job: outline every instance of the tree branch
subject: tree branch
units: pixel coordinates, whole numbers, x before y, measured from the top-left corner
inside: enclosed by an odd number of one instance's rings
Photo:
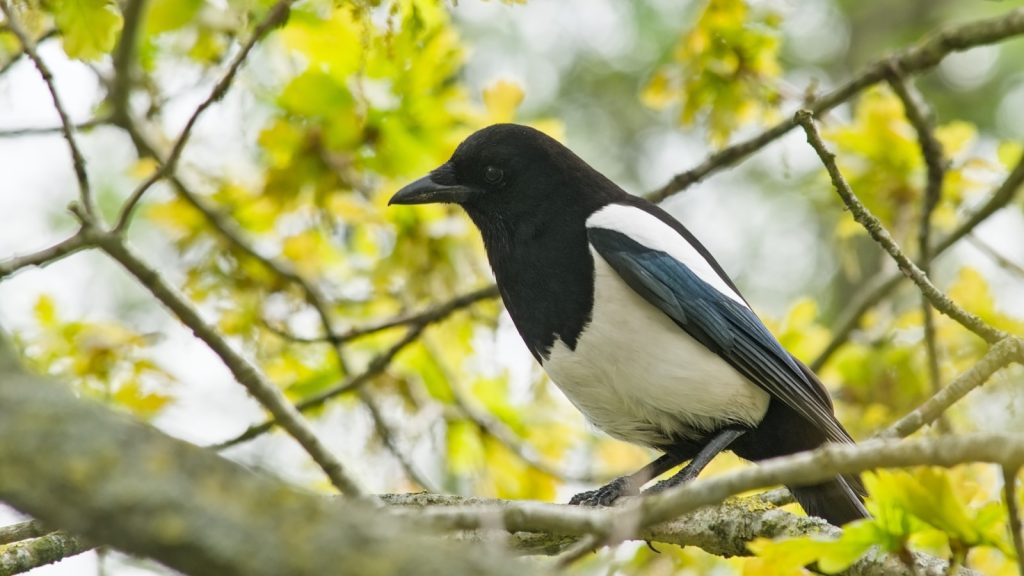
[[[763,461],[756,466],[697,481],[645,498],[634,504],[628,504],[615,512],[615,519],[628,522],[631,516],[639,516],[641,526],[650,526],[742,492],[782,484],[810,485],[824,481],[840,474],[851,474],[879,468],[922,466],[951,467],[971,462],[985,462],[1011,467],[1024,465],[1024,439],[1014,434],[966,434],[902,440],[870,440],[854,445],[828,444],[816,450]]]
[[[251,576],[346,574],[495,574],[520,575],[531,572],[529,565],[514,561],[499,550],[484,550],[432,537],[359,500],[325,497],[289,486],[162,433],[93,402],[76,399],[66,387],[22,374],[5,342],[0,342],[0,499],[52,526],[61,526],[97,544],[108,544],[125,552],[152,558],[178,571],[193,575],[245,574]]]
[[[0,139],[57,134],[63,134],[65,129],[63,126],[51,126],[49,127],[33,127],[8,129],[0,130]],[[75,132],[88,130],[98,126],[104,125],[109,123],[111,119],[104,117],[91,119],[74,125]]]
[[[122,14],[123,18],[123,23],[120,37],[112,55],[112,61],[114,73],[108,95],[111,110],[115,116],[127,117],[129,110],[129,99],[134,82],[134,63],[139,32],[145,19],[147,0],[129,0],[123,4]]]
[[[0,76],[5,74],[26,55],[24,48],[13,55],[5,62],[0,67]],[[58,34],[56,29],[49,29],[40,36],[36,41],[36,46],[40,45],[44,41],[54,37]],[[6,31],[6,26],[5,29],[0,31],[1,32]]]
[[[587,483],[594,482],[595,478],[589,474],[574,474],[567,472],[548,462],[527,442],[518,435],[514,430],[484,407],[478,405],[467,394],[458,378],[429,337],[423,336],[422,343],[437,362],[447,384],[455,407],[460,417],[469,419],[477,428],[498,442],[529,466],[538,471],[560,480]]]
[[[521,501],[498,504],[472,499],[469,505],[456,505],[443,508],[433,507],[406,514],[406,520],[438,530],[456,531],[460,530],[501,529],[512,531],[535,531],[574,536],[593,534],[611,541],[644,537],[660,523],[713,506],[736,494],[779,484],[814,484],[841,474],[859,473],[870,469],[916,466],[937,466],[950,467],[972,462],[987,462],[1009,467],[1019,466],[1024,460],[1024,440],[1013,434],[972,434],[960,436],[945,436],[908,440],[871,440],[855,445],[828,444],[816,450],[764,461],[758,465],[708,478],[700,478],[657,495],[627,499],[624,504],[607,509],[588,509]],[[908,568],[897,569],[898,561],[882,569],[877,563],[886,560],[868,555],[850,573],[865,574],[911,573]],[[434,502],[451,502],[450,496],[422,495]],[[710,546],[724,546],[720,534]],[[720,548],[712,548],[712,553],[727,554]],[[937,569],[927,573],[942,574]]]
[[[973,314],[963,309],[935,287],[927,277],[903,252],[889,233],[880,222],[856,197],[835,164],[835,155],[829,152],[813,124],[811,112],[803,110],[796,113],[795,119],[805,130],[809,144],[814,148],[825,166],[839,195],[857,221],[867,230],[869,234],[897,263],[899,267],[918,287],[937,309],[990,343],[996,342],[1006,337],[1005,333],[990,326]]]
[[[1024,364],[1024,340],[1017,337],[1009,337],[997,343],[975,364],[915,409],[878,434],[878,438],[898,438],[907,436],[938,418],[950,407],[972,390],[984,384],[995,373],[1013,362]]]
[[[44,566],[87,551],[92,547],[63,531],[57,531],[37,537],[6,545],[0,545],[0,575],[4,576],[23,573],[39,567]]]
[[[221,79],[217,82],[205,100],[195,109],[173,145],[167,158],[162,161],[160,167],[137,187],[124,204],[113,230],[120,232],[129,225],[135,207],[149,188],[156,182],[173,173],[177,163],[195,125],[202,113],[226,94],[237,73],[253,48],[269,31],[286,20],[293,0],[280,0],[269,11],[253,32],[251,36],[231,62]]]
[[[707,546],[717,554],[745,553],[744,543],[754,535],[837,533],[820,522],[771,509],[758,498],[711,507],[732,494],[780,483],[813,483],[838,473],[851,473],[871,468],[917,465],[950,466],[978,460],[1012,467],[1024,462],[1024,441],[1013,435],[975,435],[906,441],[871,441],[858,445],[830,445],[819,450],[764,462],[758,466],[699,480],[657,496],[630,500],[621,508],[593,509],[530,502],[456,501],[441,495],[413,496],[435,504],[395,518],[346,499],[326,499],[282,485],[94,404],[79,400],[57,386],[12,373],[10,353],[0,356],[0,497],[51,525],[58,525],[125,551],[152,557],[176,569],[193,574],[296,574],[337,572],[339,565],[356,574],[383,558],[391,559],[386,573],[443,562],[470,563],[445,574],[478,570],[523,570],[523,566],[496,560],[499,551],[488,548],[488,562],[454,545],[407,535],[426,530],[514,530],[576,536],[590,534],[618,538],[649,537],[660,541]],[[851,574],[910,573],[890,559],[868,556],[851,570]],[[692,513],[663,525],[657,524],[686,512]],[[737,516],[751,521],[731,522]]]
[[[230,216],[209,206],[178,177],[172,170],[169,174],[168,178],[179,196],[200,213],[216,232],[242,253],[258,262],[281,278],[298,286],[303,292],[307,301],[317,313],[327,342],[333,343],[340,371],[347,372],[339,347],[341,343],[338,339],[331,320],[328,299],[313,281],[307,279],[296,271],[287,263],[261,254],[245,237],[245,233],[233,220]],[[141,134],[131,117],[123,119],[122,128],[128,132],[141,157],[158,158],[155,148]]]
[[[42,523],[37,520],[31,520],[12,525],[0,527],[0,546],[42,536],[50,532]]]
[[[361,401],[370,413],[378,436],[398,462],[408,477],[426,491],[436,493],[442,491],[430,479],[425,476],[398,445],[398,441],[391,426],[386,420],[375,399],[362,388],[358,393]]]
[[[129,250],[120,235],[100,232],[85,222],[87,237],[123,267],[215,352],[229,369],[240,384],[273,415],[275,419],[306,451],[323,470],[337,488],[347,494],[355,496],[362,493],[358,483],[348,474],[343,466],[324,446],[304,421],[300,413],[288,402],[283,393],[260,373],[255,366],[234,350],[214,328],[205,322],[192,305],[152,268]]]
[[[54,107],[60,118],[63,134],[69,148],[73,163],[73,167],[78,183],[80,196],[86,211],[91,215],[94,211],[93,201],[89,182],[85,166],[85,160],[79,148],[74,133],[74,127],[57,92],[52,74],[49,68],[39,55],[33,41],[21,26],[7,0],[0,0],[0,9],[6,17],[8,26],[11,32],[17,37],[23,48],[25,53],[34,63],[49,91]]]
[[[414,324],[402,338],[372,360],[363,372],[349,378],[337,386],[305,399],[295,404],[294,409],[301,413],[320,407],[331,398],[360,389],[367,383],[385,370],[400,351],[417,340],[426,325]],[[209,447],[213,449],[220,450],[249,441],[271,430],[275,426],[279,424],[275,417],[250,427],[234,438]]]
[[[1024,539],[1022,539],[1021,526],[1021,521],[1016,493],[1016,479],[1019,468],[1003,467],[1004,494],[1008,515],[1008,527],[1017,557],[1017,561],[1019,573],[1024,576]]]
[[[337,335],[336,339],[338,343],[344,343],[394,327],[414,325],[426,325],[437,322],[446,318],[456,311],[467,308],[480,301],[497,297],[498,291],[496,285],[491,285],[431,306],[424,310],[410,314],[397,316],[374,324],[350,329]]]
[[[867,88],[884,80],[892,66],[896,66],[906,74],[914,74],[930,69],[951,53],[1001,41],[1016,35],[1024,34],[1024,9],[1017,9],[993,18],[973,22],[950,28],[930,35],[917,45],[875,62],[858,75],[837,88],[814,101],[808,108],[813,115],[819,115],[832,109]],[[709,175],[734,164],[779,138],[797,126],[796,118],[789,118],[755,136],[714,153],[694,168],[678,174],[660,188],[645,195],[648,200],[658,202],[693,185]]]
[[[842,345],[857,327],[864,314],[883,299],[906,278],[901,271],[878,274],[854,299],[850,306],[841,314],[833,330],[833,336],[825,348],[809,365],[815,371],[819,370]],[[952,232],[937,243],[929,252],[933,259],[944,253],[991,216],[1010,203],[1024,183],[1024,153],[1016,165],[1000,185],[983,205],[974,211]]]
[[[1024,277],[1024,266],[1008,258],[1001,253],[987,242],[976,235],[972,234],[968,236],[968,242],[974,247],[986,255],[1002,268],[1011,272],[1021,277]]]
[[[74,235],[54,245],[34,253],[16,257],[0,262],[0,281],[26,268],[33,266],[45,266],[81,250],[92,247],[80,230]]]
[[[903,80],[903,74],[895,62],[889,72],[888,83],[902,102],[905,115],[917,134],[920,149],[927,169],[926,183],[918,230],[918,260],[920,268],[925,275],[931,275],[931,216],[939,202],[948,162],[945,157],[943,149],[934,132],[934,121],[930,112],[918,93]],[[928,374],[932,392],[937,392],[942,388],[933,311],[927,297],[922,295],[921,303]],[[950,432],[948,422],[940,416],[938,423],[942,432]]]

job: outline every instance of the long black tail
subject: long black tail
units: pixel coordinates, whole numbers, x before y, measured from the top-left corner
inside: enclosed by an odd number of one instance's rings
[[[808,515],[820,517],[837,526],[841,526],[852,521],[869,517],[861,496],[864,492],[859,479],[840,476],[834,480],[820,484],[808,486],[790,486],[789,488],[795,498]]]

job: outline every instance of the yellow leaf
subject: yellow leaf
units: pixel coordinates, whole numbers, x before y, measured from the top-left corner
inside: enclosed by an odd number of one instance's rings
[[[962,153],[967,146],[976,136],[976,130],[975,126],[967,122],[961,121],[954,121],[936,128],[935,135],[941,144],[943,149],[944,154],[948,157],[952,157]]]
[[[129,174],[134,177],[141,179],[148,177],[159,168],[159,164],[153,157],[143,157],[132,164]]]
[[[501,79],[483,90],[483,100],[487,109],[489,122],[494,123],[510,122],[515,119],[516,110],[524,98],[524,92],[518,84]]]
[[[127,409],[138,416],[145,418],[151,417],[161,410],[170,402],[171,398],[165,395],[143,391],[139,382],[133,381],[119,387],[111,398],[115,403]]]
[[[447,450],[449,461],[449,465],[454,473],[465,475],[477,470],[484,459],[484,450],[475,426],[468,421],[458,420],[449,423],[447,433]]]
[[[51,328],[57,325],[58,321],[55,304],[51,296],[42,293],[37,300],[34,309],[35,316],[37,320],[43,328]]]
[[[997,156],[1000,162],[1008,169],[1020,161],[1022,154],[1024,154],[1024,145],[1016,141],[1005,141],[1000,143],[997,152]]]
[[[673,92],[667,72],[663,71],[657,71],[648,82],[641,94],[641,101],[647,106],[657,110],[664,109],[678,99],[678,94]]]
[[[758,538],[746,545],[756,557],[744,565],[743,576],[786,576],[807,574],[803,567],[813,562],[818,554],[818,550],[811,544],[807,538],[800,538],[774,541],[766,538]]]

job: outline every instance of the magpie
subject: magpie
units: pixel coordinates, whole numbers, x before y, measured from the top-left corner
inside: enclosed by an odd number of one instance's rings
[[[527,347],[553,381],[592,424],[616,439],[656,449],[662,455],[639,471],[573,497],[570,504],[610,505],[623,496],[636,494],[651,480],[689,460],[678,473],[646,490],[653,493],[695,478],[718,453],[727,449],[752,462],[815,448],[827,442],[854,442],[835,416],[827,390],[810,369],[786,351],[760,320],[720,265],[683,225],[658,206],[624,191],[556,140],[530,127],[501,123],[477,131],[459,145],[449,161],[398,191],[388,204],[458,203],[481,233],[501,297]],[[852,474],[814,485],[788,486],[805,511],[838,526],[867,516],[860,479]]]

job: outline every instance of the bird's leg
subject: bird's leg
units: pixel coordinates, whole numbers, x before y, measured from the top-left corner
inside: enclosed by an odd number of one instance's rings
[[[699,474],[714,457],[727,448],[738,438],[746,432],[746,428],[730,428],[721,429],[693,458],[686,466],[673,476],[656,484],[643,493],[651,494],[660,492],[696,478]]]
[[[637,472],[630,475],[619,477],[600,488],[575,495],[570,501],[570,505],[597,506],[608,506],[615,502],[620,497],[638,494],[641,487],[649,481],[681,463],[684,459],[671,453],[666,453]]]

